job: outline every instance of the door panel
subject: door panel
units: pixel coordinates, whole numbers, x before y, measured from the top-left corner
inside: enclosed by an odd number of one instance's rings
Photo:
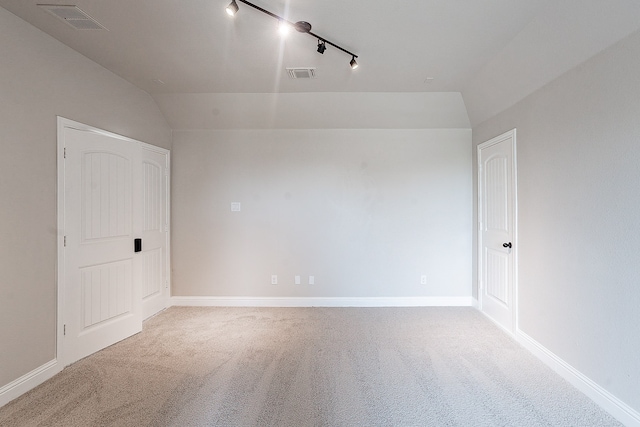
[[[143,289],[143,300],[156,295],[162,291],[162,282],[163,278],[162,263],[162,252],[160,248],[146,251],[143,255],[143,270],[144,274]]]
[[[496,153],[484,163],[486,171],[484,188],[486,196],[485,210],[486,228],[495,232],[509,232],[508,217],[509,216],[507,195],[509,170],[508,172],[507,156],[501,153]]]
[[[513,332],[515,325],[515,256],[513,250],[515,235],[515,175],[514,168],[515,129],[478,146],[479,178],[479,263],[479,298],[482,311],[506,329]]]
[[[132,195],[131,168],[131,159],[112,152],[83,151],[80,155],[82,187],[81,201],[82,205],[81,218],[83,235],[82,242],[95,241],[120,237],[126,237],[131,235],[132,217],[131,199]]]
[[[164,224],[162,221],[162,210],[163,189],[162,180],[164,173],[164,168],[150,159],[143,159],[142,163],[143,167],[144,204],[143,211],[143,231],[149,231],[162,232]],[[153,153],[145,150],[144,154],[152,157]]]
[[[65,232],[66,236],[65,259],[64,308],[65,338],[65,363],[69,364],[90,354],[140,331],[142,326],[141,307],[141,259],[133,253],[133,239],[140,227],[140,222],[134,214],[136,195],[141,191],[136,186],[136,164],[140,160],[134,143],[92,132],[65,128]]]
[[[81,334],[85,333],[93,326],[132,312],[132,261],[128,260],[112,262],[100,265],[80,268],[81,303],[83,324]]]
[[[485,283],[487,284],[486,289],[486,295],[507,306],[509,305],[509,295],[510,293],[508,283],[508,260],[504,253],[488,249],[487,248],[486,254]]]

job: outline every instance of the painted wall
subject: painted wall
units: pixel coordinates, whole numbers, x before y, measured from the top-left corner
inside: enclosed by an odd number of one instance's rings
[[[174,131],[172,175],[172,291],[174,296],[317,297],[355,297],[471,296],[471,137],[469,129],[449,130],[278,130]],[[231,202],[241,202],[241,212],[231,212]],[[279,284],[270,285],[271,274],[278,274]],[[302,285],[294,285],[294,275],[302,275]],[[427,286],[419,284],[421,274],[427,275]],[[307,283],[308,275],[315,275],[315,286]]]
[[[56,316],[56,246],[57,242],[56,193],[56,119],[58,115],[167,148],[171,146],[171,132],[150,96],[6,11],[0,7],[0,132],[1,155],[0,160],[0,323],[0,388],[34,369],[55,358]]]
[[[568,72],[509,109],[473,128],[474,146],[513,128],[517,128],[519,251],[519,328],[575,368],[636,410],[640,412],[640,332],[640,162],[640,31]]]
[[[165,93],[152,95],[173,130],[211,129],[216,130],[279,129],[471,129],[465,105],[460,92],[421,92],[417,93],[371,92],[298,92],[294,93]]]
[[[517,35],[496,54],[488,56],[480,69],[475,70],[463,87],[464,100],[472,127],[496,115],[603,50],[640,29],[640,2],[633,0],[564,0],[547,2],[534,19],[520,29]]]

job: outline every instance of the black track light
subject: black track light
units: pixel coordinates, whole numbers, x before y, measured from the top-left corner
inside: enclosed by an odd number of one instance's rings
[[[239,8],[235,0],[231,0],[233,1],[227,6],[226,11],[230,16],[233,16],[238,12]]]
[[[356,61],[357,55],[330,41],[325,38],[311,32],[312,26],[310,23],[305,21],[291,22],[269,11],[246,0],[232,0],[230,4],[227,6],[226,11],[230,16],[234,16],[239,10],[236,1],[238,1],[259,11],[279,21],[281,31],[293,28],[301,33],[305,33],[318,39],[317,52],[322,54],[326,51],[326,43],[347,54],[352,56],[350,63],[352,69],[356,69],[358,65]]]
[[[317,52],[321,54],[323,54],[324,53],[326,49],[326,45],[324,41],[320,40],[318,42],[317,48]]]

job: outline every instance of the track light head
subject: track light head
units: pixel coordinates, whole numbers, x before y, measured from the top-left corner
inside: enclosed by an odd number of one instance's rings
[[[233,1],[227,6],[226,11],[228,15],[233,16],[238,12],[239,8],[235,0],[231,0]]]
[[[324,41],[320,40],[318,42],[317,48],[317,52],[321,54],[323,54],[324,53],[326,49],[326,45]]]
[[[359,66],[355,58],[355,56],[352,56],[350,63],[351,68],[355,70]]]

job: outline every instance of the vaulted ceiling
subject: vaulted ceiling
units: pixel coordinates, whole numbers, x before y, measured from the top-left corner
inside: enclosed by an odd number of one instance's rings
[[[276,20],[239,2],[240,12],[231,19],[224,10],[230,0],[0,0],[1,6],[154,96],[172,127],[225,127],[230,118],[241,116],[225,110],[230,94],[237,94],[234,108],[254,107],[256,120],[276,104],[290,103],[282,112],[296,116],[296,104],[313,106],[309,113],[347,114],[351,111],[344,94],[353,93],[365,109],[376,105],[383,117],[404,102],[430,113],[430,103],[461,104],[466,119],[453,119],[454,127],[469,127],[504,109],[571,68],[640,28],[640,2],[631,0],[405,0],[401,2],[374,0],[254,0],[256,4],[289,20],[311,22],[313,32],[359,55],[359,69],[351,70],[348,55],[329,46],[323,55],[316,52],[317,39],[294,31],[284,39],[276,32]],[[37,3],[75,4],[108,30],[76,30],[48,13]],[[315,79],[290,79],[286,67],[315,67]],[[309,118],[302,126],[332,126]],[[397,126],[416,127],[416,123],[397,120]]]

